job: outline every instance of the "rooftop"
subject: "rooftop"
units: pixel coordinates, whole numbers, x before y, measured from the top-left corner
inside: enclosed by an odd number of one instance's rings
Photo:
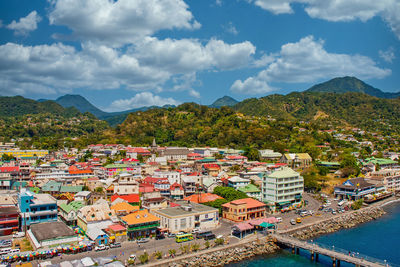
[[[248,184],[248,185],[241,187],[240,187],[236,190],[246,193],[252,193],[261,192],[261,190],[256,186],[252,184]]]
[[[44,223],[34,224],[30,226],[30,229],[36,238],[39,242],[46,240],[53,239],[57,239],[61,237],[65,237],[74,236],[76,235],[72,229],[68,227],[65,223],[61,222],[46,222]]]
[[[257,200],[256,200],[252,198],[246,198],[244,199],[240,199],[232,201],[228,203],[222,205],[223,207],[227,207],[228,208],[232,206],[233,205],[241,205],[245,204],[247,209],[253,208],[266,206],[266,204]]]
[[[173,217],[187,215],[200,213],[211,212],[218,212],[218,209],[213,208],[211,207],[196,203],[187,201],[175,201],[175,203],[180,205],[181,206],[167,208],[155,211],[153,212],[169,217]],[[186,209],[185,211],[184,207],[191,207],[191,209]]]
[[[141,224],[151,222],[156,222],[160,221],[160,219],[154,215],[149,213],[147,210],[140,210],[135,212],[121,218],[121,219],[129,225]]]
[[[271,178],[283,178],[290,177],[299,176],[299,173],[290,168],[284,167],[282,168],[277,170],[268,175],[267,176]]]
[[[194,194],[190,196],[184,198],[184,200],[185,200],[196,203],[204,203],[214,201],[218,199],[223,199],[223,198],[215,194],[209,193],[203,193],[199,194]]]

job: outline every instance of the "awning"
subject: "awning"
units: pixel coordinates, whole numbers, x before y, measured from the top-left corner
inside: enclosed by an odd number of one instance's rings
[[[270,228],[274,227],[274,224],[269,223],[265,222],[262,223],[258,226],[265,228]]]
[[[282,206],[287,205],[292,203],[290,201],[286,201],[284,202],[280,202],[276,203],[280,206]]]

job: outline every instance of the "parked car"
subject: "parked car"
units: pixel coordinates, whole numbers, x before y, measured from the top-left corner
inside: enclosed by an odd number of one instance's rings
[[[110,248],[114,248],[121,247],[121,243],[117,242],[116,243],[112,243],[110,244]]]
[[[219,239],[223,238],[223,235],[219,235],[215,238]]]
[[[13,238],[21,238],[25,236],[25,232],[17,232],[13,233]]]
[[[109,246],[102,244],[100,245],[95,247],[95,251],[100,251],[109,249]]]
[[[136,255],[135,254],[131,254],[129,257],[129,260],[133,260],[132,261],[136,260]]]
[[[205,240],[211,240],[216,238],[215,234],[211,233],[209,233],[203,236],[204,241]]]
[[[278,223],[282,222],[283,221],[281,217],[278,217],[276,218]]]
[[[301,223],[302,221],[300,217],[299,216],[296,220],[296,223]]]
[[[144,243],[149,242],[149,239],[147,238],[139,238],[141,239],[137,239],[137,243]]]
[[[331,213],[334,215],[336,215],[336,211],[334,210],[333,209]]]
[[[173,233],[168,233],[167,237],[168,236],[170,238],[175,238],[176,235]]]
[[[290,222],[292,225],[296,225],[296,221],[293,219],[291,219]]]
[[[200,232],[200,229],[196,228],[192,230],[192,234]]]

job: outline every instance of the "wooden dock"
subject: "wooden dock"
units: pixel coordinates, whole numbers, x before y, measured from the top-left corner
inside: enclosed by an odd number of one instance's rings
[[[282,244],[292,249],[292,253],[299,254],[299,249],[303,249],[309,251],[311,254],[311,260],[318,260],[319,255],[324,255],[330,257],[332,260],[332,266],[336,266],[339,267],[341,261],[347,262],[355,265],[356,266],[363,266],[374,267],[389,266],[389,264],[384,261],[379,260],[368,257],[364,257],[359,255],[354,255],[354,257],[352,253],[346,253],[340,249],[333,246],[330,248],[316,243],[303,241],[290,237],[278,234],[272,234],[272,237],[275,238],[278,244]]]

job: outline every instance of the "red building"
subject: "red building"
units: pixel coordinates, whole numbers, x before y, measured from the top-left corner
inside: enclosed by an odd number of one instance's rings
[[[14,206],[9,206],[5,207],[0,207],[0,236],[9,235],[13,233],[11,232],[18,231],[19,225],[19,215],[18,208]]]

